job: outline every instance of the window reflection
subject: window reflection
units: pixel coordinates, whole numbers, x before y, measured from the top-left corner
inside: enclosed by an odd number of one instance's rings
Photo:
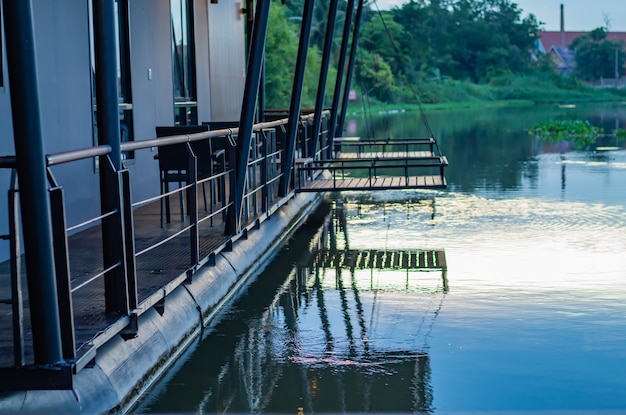
[[[189,0],[170,0],[171,18],[173,78],[175,118],[176,125],[184,125],[197,124],[197,110],[195,76],[195,60],[193,38],[193,2]]]

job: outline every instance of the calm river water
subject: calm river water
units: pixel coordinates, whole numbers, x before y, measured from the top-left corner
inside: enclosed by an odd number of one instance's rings
[[[626,407],[626,149],[609,136],[600,145],[611,150],[576,149],[566,143],[547,144],[527,134],[526,127],[547,119],[586,119],[610,132],[617,126],[626,129],[626,104],[428,113],[428,121],[451,165],[447,171],[448,189],[440,192],[405,191],[343,194],[341,200],[328,201],[229,310],[199,339],[134,411],[141,413],[205,413],[422,412],[427,413],[488,412],[583,413],[623,413]],[[324,259],[324,253],[347,250],[388,251],[445,250],[448,266],[446,288],[441,271],[418,272],[390,264],[388,268],[346,267]],[[425,135],[420,115],[411,113],[376,117],[374,130],[378,136],[409,137]],[[364,120],[350,120],[351,134],[367,136]]]

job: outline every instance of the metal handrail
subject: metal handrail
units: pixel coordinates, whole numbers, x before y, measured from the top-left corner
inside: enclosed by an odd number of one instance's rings
[[[139,150],[148,148],[180,143],[197,141],[209,138],[214,138],[236,134],[238,134],[239,128],[234,128],[230,129],[223,129],[191,134],[171,136],[166,138],[155,138],[121,143],[120,148],[122,152]],[[46,164],[50,166],[102,156],[109,154],[112,150],[109,145],[98,145],[89,147],[55,153],[46,156]],[[256,132],[265,128],[273,128],[282,125],[287,124],[288,118],[273,121],[255,124],[252,132]],[[5,168],[16,168],[16,159],[14,155],[0,157],[0,169]],[[303,122],[307,122],[312,119],[312,115],[305,115],[300,117]]]
[[[196,133],[121,143],[121,152],[133,151],[181,143],[203,140],[208,138],[231,137],[238,134],[239,128],[230,128]],[[268,198],[268,204],[264,204],[261,210],[269,215],[262,215],[257,221],[262,221],[295,194],[293,190],[277,199],[277,195],[271,187],[285,174],[283,170],[271,171],[267,170],[261,178],[258,186],[245,196],[248,197],[254,193],[267,189],[264,197]],[[110,155],[112,148],[108,144],[50,154],[45,157],[46,166],[55,166],[71,162]],[[135,259],[149,251],[158,247],[192,229],[197,229],[201,223],[223,213],[232,207],[233,203],[224,201],[221,207],[200,219],[196,217],[189,225],[144,249],[133,253]],[[194,187],[201,183],[214,181],[233,173],[234,169],[231,167],[202,180],[198,180],[167,193],[138,202],[132,203],[130,195],[121,197],[128,202],[128,207],[135,208]],[[117,262],[93,274],[75,278],[76,286],[68,289],[69,293],[75,293],[102,277],[112,270],[121,266],[122,262]],[[95,349],[97,341],[108,338],[124,329],[128,318],[124,316],[92,339]],[[284,148],[277,149],[275,145],[264,146],[270,152],[261,154],[250,162],[250,166],[257,166],[263,162],[267,163],[284,153]],[[116,214],[122,214],[121,210],[116,209],[65,229],[66,234],[97,222]],[[288,118],[253,125],[253,132],[257,133],[265,129],[277,129],[288,123]],[[15,156],[0,157],[0,168],[16,168]],[[169,290],[183,283],[186,279],[178,277],[168,283]],[[300,125],[306,125],[314,118],[314,114],[300,116]],[[192,259],[189,270],[194,271],[199,265],[207,262],[205,258],[194,264]],[[83,367],[87,356],[82,356],[76,364],[77,370]],[[239,239],[243,235],[243,231],[235,235],[229,236],[231,243]],[[133,312],[137,315],[141,314],[141,301]],[[75,352],[85,346],[85,343],[77,348]],[[323,116],[327,116],[329,111],[324,111]],[[132,208],[122,210],[132,212]],[[151,293],[149,298],[159,291]]]

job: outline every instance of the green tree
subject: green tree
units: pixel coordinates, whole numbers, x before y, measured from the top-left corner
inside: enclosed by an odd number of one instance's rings
[[[357,78],[360,84],[362,91],[362,95],[368,95],[374,97],[383,102],[390,102],[393,100],[397,90],[391,68],[380,55],[366,51],[361,52],[361,58],[355,69]]]
[[[583,80],[595,80],[603,78],[613,78],[620,73],[626,61],[626,55],[624,52],[624,43],[621,41],[611,41],[607,40],[607,31],[603,28],[598,28],[593,30],[585,35],[575,39],[570,48],[574,50],[576,66],[574,70],[574,76]]]
[[[266,106],[273,109],[282,108],[288,108],[291,98],[299,40],[300,19],[288,19],[287,14],[299,13],[292,9],[288,9],[278,2],[272,2],[269,16],[265,58],[265,88]],[[302,107],[314,107],[321,62],[321,52],[316,46],[310,46],[308,50],[301,104]],[[329,83],[332,83],[331,78],[337,72],[330,69],[329,74]]]

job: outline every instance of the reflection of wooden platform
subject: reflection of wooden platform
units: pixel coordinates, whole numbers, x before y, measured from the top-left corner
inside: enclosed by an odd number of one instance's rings
[[[372,190],[409,189],[441,189],[446,187],[446,179],[439,175],[429,175],[427,176],[391,177],[361,178],[329,179],[318,179],[306,182],[297,190],[300,192],[342,191],[357,190],[361,191]]]
[[[319,250],[313,260],[313,265],[328,268],[341,267],[355,269],[391,269],[414,270],[439,270],[446,271],[447,267],[445,251],[441,250]]]

